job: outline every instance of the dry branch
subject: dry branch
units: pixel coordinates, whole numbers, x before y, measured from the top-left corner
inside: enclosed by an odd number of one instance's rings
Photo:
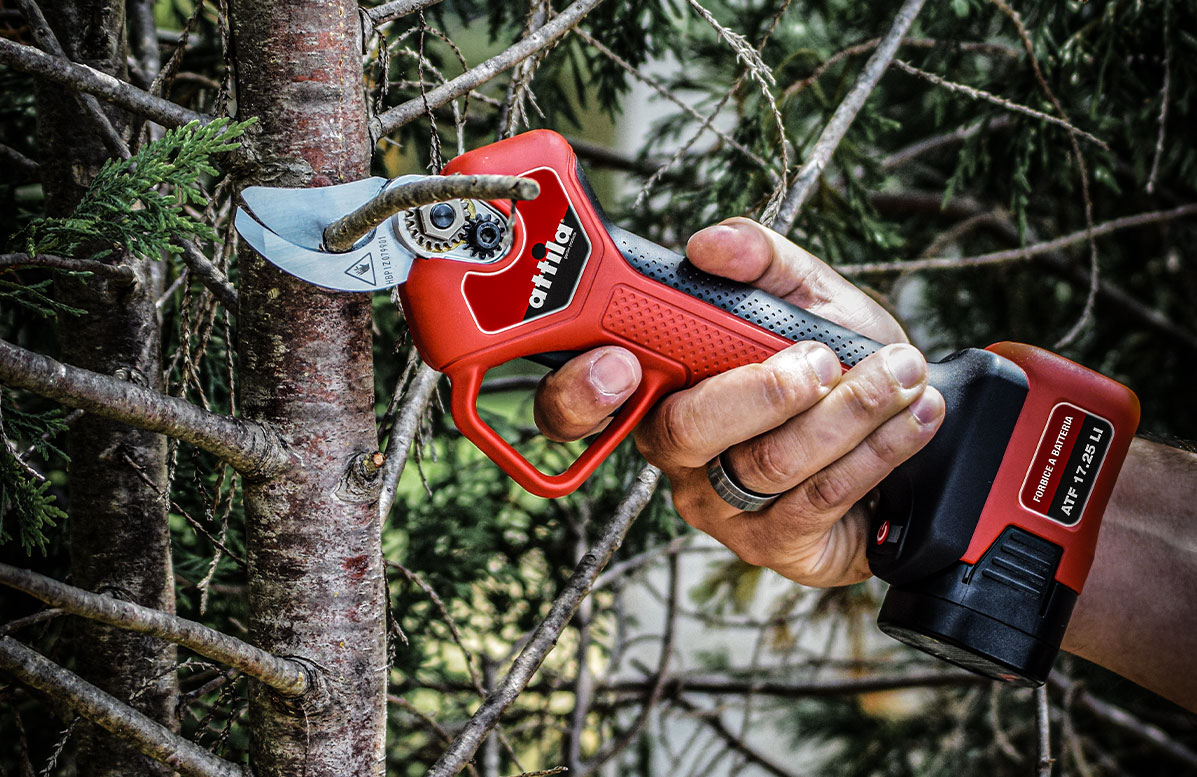
[[[1152,211],[1114,219],[1093,226],[1091,230],[1081,230],[1050,240],[1022,247],[997,251],[969,257],[935,257],[906,261],[867,263],[837,266],[837,271],[845,275],[878,274],[882,273],[964,268],[1006,263],[1030,259],[1036,256],[1057,252],[1069,246],[1087,241],[1090,236],[1098,237],[1118,230],[1179,219],[1197,214],[1197,202],[1164,211]]]
[[[880,81],[912,23],[922,7],[924,0],[905,0],[889,30],[882,39],[849,92],[832,115],[807,159],[799,170],[788,193],[771,225],[779,233],[788,234],[798,214],[813,192],[823,172],[856,116]]]
[[[290,464],[290,458],[276,434],[264,425],[206,411],[183,399],[167,396],[133,383],[68,365],[0,340],[0,381],[12,387],[31,391],[70,407],[79,408],[99,416],[179,439],[220,457],[248,478],[264,477],[281,472]]]
[[[34,48],[0,37],[0,63],[69,88],[85,92],[167,127],[180,127],[192,121],[209,122],[211,117],[189,110],[169,101],[154,96],[114,77],[90,67],[44,53]]]
[[[514,662],[508,673],[483,703],[446,751],[427,773],[427,777],[450,777],[457,774],[474,755],[484,740],[497,725],[501,716],[526,686],[536,672],[615,551],[621,544],[632,522],[648,502],[654,491],[661,471],[647,464],[639,474],[635,483],[586,555],[581,559],[567,583]]]
[[[375,141],[422,115],[429,109],[435,109],[483,84],[522,61],[555,44],[602,0],[577,0],[548,23],[507,49],[455,78],[374,118],[371,122],[371,136]]]
[[[218,757],[102,691],[20,643],[8,637],[0,637],[0,667],[19,681],[46,694],[63,703],[80,715],[116,735],[131,741],[140,752],[171,767],[185,777],[253,777],[248,769]]]
[[[432,399],[441,374],[421,361],[404,397],[404,406],[392,428],[387,450],[387,460],[382,470],[383,478],[378,505],[379,520],[384,523],[393,504],[398,482],[407,462],[412,444],[416,437],[423,414]]]
[[[31,571],[0,563],[0,584],[19,590],[65,612],[126,630],[158,637],[187,648],[198,654],[235,668],[273,688],[284,696],[293,697],[306,693],[312,685],[307,668],[297,662],[275,656],[252,645],[201,624],[152,608],[77,588]]]
[[[238,292],[229,282],[227,278],[199,249],[194,243],[183,238],[178,238],[173,242],[183,249],[182,257],[189,270],[200,283],[212,293],[226,309],[235,314],[238,309]]]
[[[91,260],[77,259],[48,254],[31,255],[22,253],[0,254],[0,270],[11,267],[43,267],[74,272],[86,272],[111,279],[121,284],[129,284],[136,280],[135,272],[130,266],[122,264],[112,264]]]
[[[455,175],[451,176],[430,176],[423,179],[386,188],[365,204],[329,225],[324,232],[325,247],[333,253],[351,250],[359,239],[398,212],[432,203],[462,198],[489,199],[531,200],[539,196],[539,185],[530,179],[504,175]]]

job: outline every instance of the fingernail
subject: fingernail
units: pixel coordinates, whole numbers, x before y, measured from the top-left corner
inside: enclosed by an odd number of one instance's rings
[[[909,388],[918,384],[923,378],[925,369],[923,356],[911,346],[901,345],[887,351],[885,361],[887,368],[902,387]]]
[[[833,384],[843,373],[839,360],[829,349],[818,347],[807,352],[806,357],[810,366],[818,378],[821,385],[826,386]]]
[[[605,353],[592,363],[589,374],[590,381],[597,391],[605,396],[614,397],[619,396],[631,389],[635,382],[636,376],[635,367],[623,353],[616,351]]]
[[[909,406],[910,412],[921,425],[928,426],[936,422],[942,413],[943,405],[938,393],[934,389],[928,388]]]

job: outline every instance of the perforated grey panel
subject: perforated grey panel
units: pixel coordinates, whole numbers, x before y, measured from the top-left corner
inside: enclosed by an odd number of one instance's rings
[[[614,242],[630,265],[643,275],[708,303],[792,341],[813,340],[830,346],[844,365],[851,367],[881,347],[878,343],[747,285],[712,276],[697,269],[682,256],[620,228],[608,226]]]

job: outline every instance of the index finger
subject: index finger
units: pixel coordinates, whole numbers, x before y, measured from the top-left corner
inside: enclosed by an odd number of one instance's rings
[[[696,267],[710,273],[752,285],[772,295],[882,343],[906,342],[907,338],[899,325],[879,304],[820,260],[772,230],[746,218],[736,217],[696,232],[687,244],[686,255]]]

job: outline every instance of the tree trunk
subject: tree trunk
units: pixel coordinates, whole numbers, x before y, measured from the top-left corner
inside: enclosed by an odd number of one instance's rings
[[[283,273],[247,249],[240,253],[239,346],[242,406],[247,417],[274,425],[294,453],[294,467],[280,477],[245,484],[252,640],[263,649],[308,661],[326,684],[328,698],[287,704],[262,685],[250,685],[251,759],[256,775],[382,775],[384,766],[386,662],[384,588],[379,521],[375,514],[376,484],[354,481],[355,459],[378,448],[373,406],[370,295],[324,292]],[[296,187],[320,186],[358,179],[368,174],[369,152],[361,68],[360,23],[356,4],[342,0],[320,4],[303,0],[232,1],[231,12],[240,116],[258,116],[253,150],[258,167],[248,173],[249,183]]]
[[[69,520],[72,577],[75,585],[174,613],[174,584],[170,553],[166,468],[167,448],[165,437],[85,414],[76,421],[69,434],[70,477]],[[58,284],[60,299],[88,313],[59,322],[62,360],[77,366],[123,377],[162,390],[161,333],[155,302],[162,289],[162,265],[145,261],[135,263],[136,283],[123,286],[95,276],[83,281],[64,278]],[[76,671],[85,679],[166,726],[177,728],[176,652],[172,643],[80,619],[74,628]],[[72,211],[102,163],[111,155],[74,95],[50,86],[38,85],[38,138],[48,214],[65,215]],[[124,0],[83,0],[45,8],[60,43],[70,57],[111,74],[124,74]],[[90,724],[78,734],[77,774],[87,777],[171,774],[171,769],[142,755],[125,742]],[[121,127],[120,116],[109,110],[114,126]],[[114,254],[106,262],[123,258]]]

